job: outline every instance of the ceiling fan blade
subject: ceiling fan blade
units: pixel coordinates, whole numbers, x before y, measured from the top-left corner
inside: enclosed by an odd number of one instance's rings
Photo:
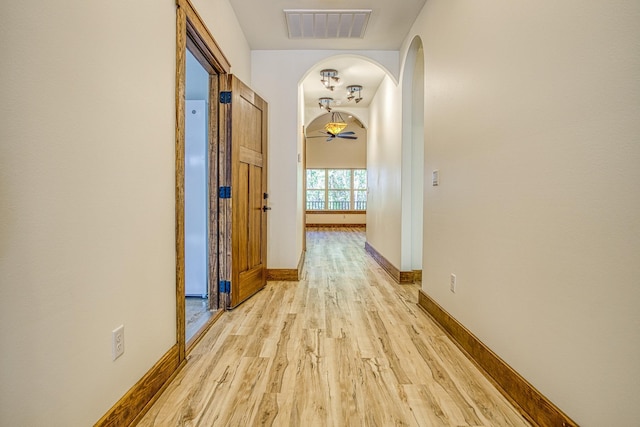
[[[345,132],[340,132],[340,135],[355,135],[355,132],[349,131]]]
[[[308,139],[313,138],[324,138],[327,136],[325,135],[319,135],[315,136],[309,136],[305,137]]]
[[[349,136],[337,135],[337,137],[345,139],[349,139],[354,140],[359,139],[355,136]]]
[[[327,141],[325,142],[329,142],[333,141],[334,137],[335,139],[335,136],[331,136],[325,140]]]

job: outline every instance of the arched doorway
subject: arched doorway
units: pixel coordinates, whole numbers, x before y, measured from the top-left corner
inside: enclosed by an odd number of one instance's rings
[[[366,224],[367,166],[367,132],[369,116],[369,104],[374,97],[380,84],[388,73],[384,67],[372,59],[357,55],[337,55],[318,62],[308,69],[299,84],[299,116],[304,127],[303,161],[304,165],[303,177],[307,178],[308,173],[318,173],[325,169],[325,174],[337,173],[350,177],[350,186],[342,191],[332,191],[328,186],[325,190],[325,204],[316,201],[316,207],[323,205],[324,209],[314,209],[313,200],[306,200],[308,193],[318,197],[322,195],[320,189],[307,188],[308,179],[303,179],[304,231],[307,223],[316,226],[340,225],[345,226],[362,226]],[[332,112],[341,114],[347,126],[342,132],[349,132],[347,138],[327,138],[324,127],[330,120]],[[331,194],[345,194],[350,193],[349,209],[342,209],[342,205],[330,199]],[[323,84],[323,71],[329,71],[329,84]],[[364,180],[355,178],[364,173]],[[359,89],[357,93],[353,91],[354,86]]]
[[[402,218],[401,271],[413,271],[415,280],[420,281],[422,270],[424,186],[424,165],[425,161],[424,142],[424,60],[423,47],[420,38],[416,37],[413,41],[407,53],[402,80],[402,105],[403,109],[402,122]]]

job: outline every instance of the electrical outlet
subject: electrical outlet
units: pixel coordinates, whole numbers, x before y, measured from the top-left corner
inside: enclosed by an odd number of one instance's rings
[[[450,279],[450,288],[451,292],[455,293],[456,291],[456,276],[455,274],[451,274]]]
[[[112,360],[116,360],[119,357],[124,353],[124,325],[120,325],[120,326],[112,331]]]

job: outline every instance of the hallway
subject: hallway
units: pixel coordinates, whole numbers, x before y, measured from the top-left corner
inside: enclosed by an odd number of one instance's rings
[[[299,282],[270,282],[264,290],[219,320],[190,354],[189,361],[138,425],[143,426],[243,426],[266,425],[289,426],[388,426],[392,425],[431,426],[520,426],[529,425],[421,309],[416,305],[418,285],[396,285],[364,250],[365,234],[361,230],[342,229],[338,231],[308,231],[307,236],[308,249],[303,280]]]

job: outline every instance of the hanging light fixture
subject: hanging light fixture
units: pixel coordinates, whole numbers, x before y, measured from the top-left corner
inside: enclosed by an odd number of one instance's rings
[[[324,86],[331,91],[335,90],[335,85],[341,80],[338,76],[338,71],[334,69],[324,69],[320,71],[321,78],[320,82],[321,81]]]
[[[347,90],[348,94],[347,99],[349,101],[355,100],[356,103],[358,103],[363,99],[361,95],[361,92],[363,88],[361,85],[349,85],[351,86],[347,86]]]
[[[319,100],[318,104],[321,109],[325,109],[328,111],[326,112],[331,112],[331,103],[333,103],[333,98],[327,97],[320,97]]]
[[[325,125],[324,127],[326,131],[333,135],[336,135],[343,131],[347,126],[347,124],[342,117],[338,112],[331,113],[331,118],[330,122]]]

